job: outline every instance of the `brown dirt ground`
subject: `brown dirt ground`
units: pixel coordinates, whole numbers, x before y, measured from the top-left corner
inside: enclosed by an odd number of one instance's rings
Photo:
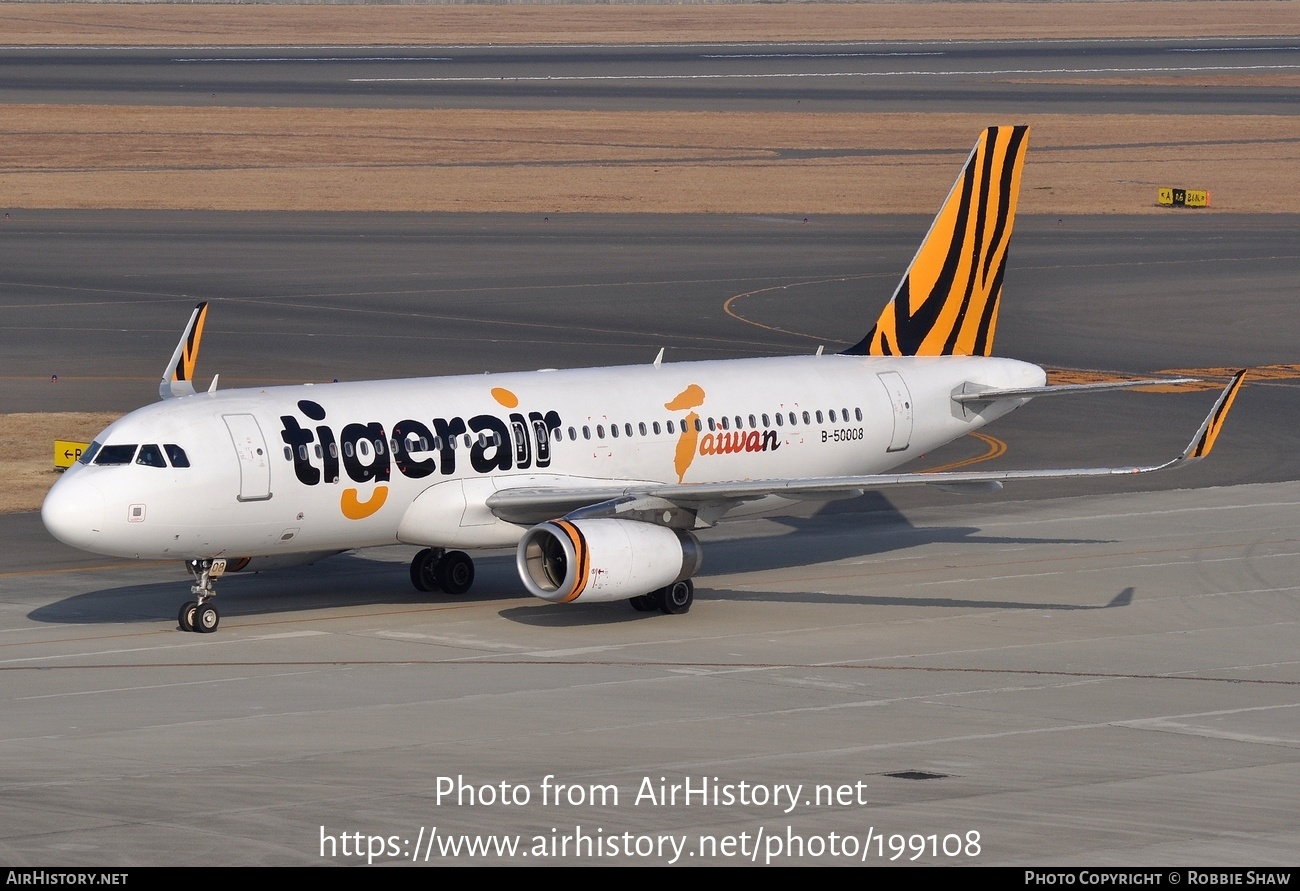
[[[1023,38],[1300,35],[1300,4],[1286,0],[1120,0],[1113,2],[780,3],[700,5],[459,5],[403,6],[8,3],[0,4],[0,43],[14,45],[56,44],[111,45],[339,45],[491,43],[509,44],[599,42],[630,43],[746,41],[828,41],[940,39],[1019,39]]]
[[[988,116],[964,114],[853,114],[128,107],[17,105],[5,108],[5,138],[0,143],[0,192],[8,208],[103,208],[340,211],[456,211],[723,213],[885,213],[934,211],[960,163]],[[1211,190],[1213,212],[1293,212],[1300,158],[1300,131],[1295,118],[1278,116],[1035,115],[1020,207],[1028,213],[1159,213],[1155,190],[1162,185]]]
[[[46,491],[59,476],[53,469],[53,440],[58,439],[88,442],[101,430],[118,417],[112,413],[24,413],[20,414],[0,414],[0,466],[0,476],[5,482],[0,491],[0,513],[38,509]]]

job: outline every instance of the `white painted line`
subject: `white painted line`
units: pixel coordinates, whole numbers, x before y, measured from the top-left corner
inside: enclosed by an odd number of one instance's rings
[[[1150,74],[1300,70],[1300,64],[1277,65],[1116,68],[1006,69],[945,71],[831,72],[677,74],[489,76],[350,78],[348,83],[490,83],[641,81],[666,81],[765,79],[905,77],[909,76],[930,77],[1090,74]]]

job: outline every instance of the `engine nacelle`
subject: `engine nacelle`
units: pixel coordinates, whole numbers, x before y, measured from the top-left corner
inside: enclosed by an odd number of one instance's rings
[[[517,546],[516,561],[521,580],[532,595],[553,602],[592,602],[631,599],[693,576],[702,561],[699,542],[693,534],[643,522],[613,519],[589,519],[572,521],[558,520],[537,525],[527,532]]]

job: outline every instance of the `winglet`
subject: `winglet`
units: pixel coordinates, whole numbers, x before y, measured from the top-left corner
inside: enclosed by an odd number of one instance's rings
[[[194,394],[193,375],[197,361],[202,334],[208,308],[207,301],[198,304],[195,308],[161,379],[159,390],[160,398],[164,399]]]
[[[1029,133],[1028,125],[988,128],[979,138],[918,251],[878,320],[864,339],[843,353],[854,355],[887,356],[991,355],[1009,242],[1011,236]]]
[[[1199,460],[1209,455],[1226,419],[1228,413],[1242,385],[1247,372],[1244,368],[1236,373],[1215,404],[1178,460],[1182,462]]]

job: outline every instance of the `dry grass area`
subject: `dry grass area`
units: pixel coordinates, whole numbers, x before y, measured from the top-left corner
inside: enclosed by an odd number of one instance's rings
[[[816,213],[928,212],[934,210],[987,116],[965,115],[215,108],[68,106],[11,106],[6,109],[6,138],[0,142],[0,192],[10,207],[351,211],[424,211]],[[1022,211],[1033,213],[1156,213],[1155,190],[1160,184],[1211,190],[1215,211],[1294,212],[1294,185],[1300,146],[1294,118],[1270,116],[1036,115],[1022,194]]]
[[[12,3],[0,4],[0,45],[297,45],[634,43],[744,41],[880,41],[930,39],[1017,39],[1021,38],[1292,35],[1300,32],[1300,5],[1290,0],[1119,0],[1081,3],[967,2],[897,3],[884,2],[693,5],[485,5],[391,6]]]
[[[53,469],[52,442],[56,439],[88,441],[119,416],[112,413],[23,413],[19,414],[0,414],[0,466],[0,478],[6,482],[0,489],[0,512],[38,510],[47,490],[59,476]]]

